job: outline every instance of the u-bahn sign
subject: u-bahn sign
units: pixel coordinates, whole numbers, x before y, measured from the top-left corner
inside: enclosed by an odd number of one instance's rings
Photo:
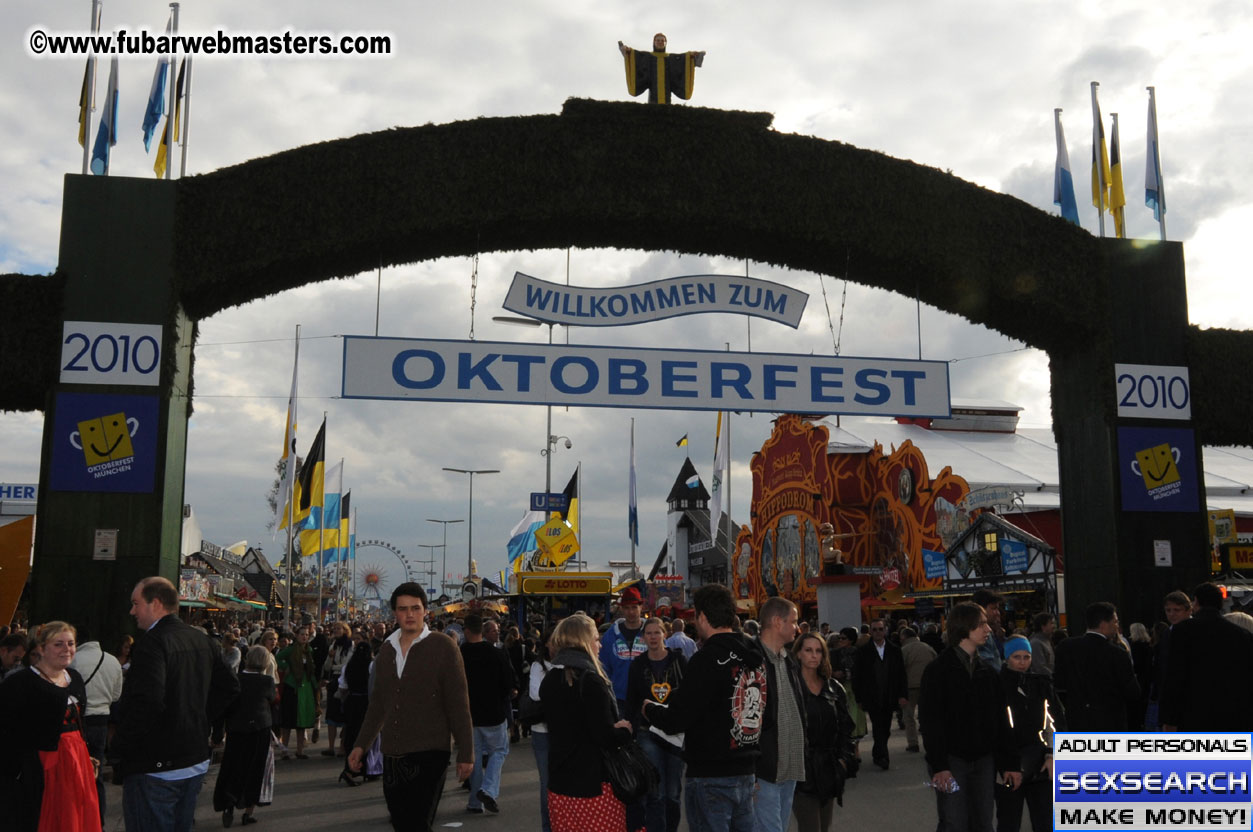
[[[798,328],[809,295],[788,286],[747,276],[691,275],[620,287],[599,288],[572,286],[549,282],[517,271],[503,304],[508,310],[549,323],[582,326],[616,326],[637,324],[690,314],[719,312],[751,315]]]
[[[388,399],[574,406],[854,414],[935,417],[949,416],[949,384],[947,362],[832,356],[535,344],[344,336],[343,398]]]

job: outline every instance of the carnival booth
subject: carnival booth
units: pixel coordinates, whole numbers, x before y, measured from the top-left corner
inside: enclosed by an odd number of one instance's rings
[[[861,613],[858,620],[832,620],[831,627],[852,625],[890,609],[912,609],[914,593],[941,589],[943,574],[928,573],[926,552],[943,553],[970,524],[959,504],[970,490],[965,480],[946,467],[933,477],[920,450],[907,441],[887,453],[879,443],[851,445],[832,440],[830,427],[814,419],[788,413],[775,420],[775,430],[751,461],[752,478],[751,526],[741,527],[733,554],[732,590],[743,606],[754,608],[772,594],[787,598],[800,605],[803,615],[817,611],[819,588],[823,584],[822,537],[839,552],[828,559],[844,568],[826,581],[855,585]],[[829,523],[832,529],[824,534],[820,527]]]

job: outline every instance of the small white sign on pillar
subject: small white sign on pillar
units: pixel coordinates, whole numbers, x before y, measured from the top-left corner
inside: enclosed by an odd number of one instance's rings
[[[1154,540],[1153,543],[1155,565],[1159,567],[1171,567],[1173,562],[1171,541],[1167,540]]]
[[[119,529],[95,529],[93,553],[93,560],[102,561],[116,561],[118,535]]]

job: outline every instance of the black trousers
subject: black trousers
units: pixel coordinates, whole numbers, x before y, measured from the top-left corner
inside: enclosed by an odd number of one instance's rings
[[[876,762],[881,760],[885,762],[889,761],[888,742],[895,713],[894,706],[889,706],[867,710],[872,726],[873,745],[872,750],[872,760]]]
[[[420,751],[398,756],[384,756],[383,789],[393,828],[399,832],[430,832],[442,794],[450,756],[449,751]]]
[[[1023,806],[1025,801],[1033,832],[1051,832],[1053,825],[1053,785],[1048,777],[1038,777],[1014,790],[998,785],[995,792],[998,832],[1018,832],[1021,827]]]

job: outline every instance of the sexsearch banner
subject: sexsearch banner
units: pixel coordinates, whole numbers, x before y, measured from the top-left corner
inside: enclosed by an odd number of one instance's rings
[[[1063,832],[1071,830],[1118,830],[1128,832],[1156,829],[1185,830],[1248,830],[1253,822],[1253,801],[1250,790],[1253,777],[1253,743],[1250,733],[1113,733],[1059,733],[1054,734],[1054,829]]]
[[[598,288],[563,285],[516,272],[503,305],[505,309],[549,323],[582,326],[612,326],[631,325],[697,313],[734,313],[755,316],[798,328],[809,295],[784,285],[747,276],[691,275],[620,287]]]
[[[343,398],[391,399],[577,406],[948,417],[950,410],[947,362],[854,357],[491,342],[344,336]]]

